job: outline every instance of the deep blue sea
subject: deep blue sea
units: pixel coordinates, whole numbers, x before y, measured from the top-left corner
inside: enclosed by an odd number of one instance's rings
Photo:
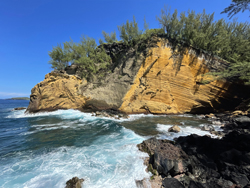
[[[198,127],[205,123],[210,123],[195,116],[187,115],[166,116],[140,115],[131,115],[129,119],[119,120],[95,117],[90,114],[81,112],[76,110],[60,110],[46,113],[30,114],[24,114],[25,110],[15,111],[11,111],[16,107],[28,107],[28,101],[18,100],[0,100],[0,187],[7,188],[64,188],[66,181],[76,176],[85,180],[83,184],[85,188],[136,188],[135,180],[140,180],[144,178],[150,178],[150,174],[145,171],[146,167],[143,163],[143,159],[148,155],[139,151],[136,146],[144,140],[154,136],[161,138],[173,139],[175,137],[191,134],[193,133],[201,135],[209,134],[208,132],[202,131]],[[168,128],[175,124],[179,124],[181,128],[181,133],[168,133]]]

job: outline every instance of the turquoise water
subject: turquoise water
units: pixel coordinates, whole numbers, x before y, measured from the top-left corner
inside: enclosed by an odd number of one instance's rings
[[[137,150],[136,145],[146,139],[154,136],[171,139],[175,137],[194,133],[203,135],[208,133],[199,129],[200,124],[209,123],[194,116],[163,116],[141,115],[132,115],[128,120],[118,120],[94,117],[87,113],[83,113],[75,110],[59,110],[54,112],[33,114],[24,114],[25,110],[15,111],[11,111],[15,107],[27,107],[29,101],[0,100],[0,187],[9,188],[21,188],[25,187],[32,188],[64,187],[67,180],[75,176],[80,178],[84,178],[84,188],[96,188],[100,187],[115,188],[131,188],[136,187],[135,180],[140,180],[144,178],[150,178],[150,174],[145,171],[146,167],[143,163],[143,159],[148,155]],[[181,128],[181,133],[168,133],[167,129],[174,124],[179,124]]]

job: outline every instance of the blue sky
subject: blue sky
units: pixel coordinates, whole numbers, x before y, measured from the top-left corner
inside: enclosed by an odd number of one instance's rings
[[[211,13],[215,12],[215,20],[222,18],[228,19],[226,14],[219,13],[232,2],[229,0],[170,0],[75,0],[2,0],[0,3],[0,65],[1,69],[0,78],[0,99],[5,98],[25,96],[29,96],[32,88],[44,79],[45,74],[49,73],[52,69],[50,68],[48,52],[59,43],[67,41],[71,38],[75,41],[79,41],[82,34],[95,38],[97,40],[102,37],[102,30],[109,32],[114,31],[120,25],[128,20],[132,20],[134,15],[139,24],[142,29],[144,16],[149,24],[149,28],[159,28],[160,26],[155,17],[161,14],[161,9],[166,5],[170,6],[172,10],[176,9],[180,12],[183,11],[194,10],[201,13],[205,7],[207,13]],[[249,12],[237,14],[238,20],[244,22],[249,20]]]

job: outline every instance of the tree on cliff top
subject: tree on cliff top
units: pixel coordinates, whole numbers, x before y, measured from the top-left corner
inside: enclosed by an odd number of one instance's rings
[[[214,21],[214,14],[206,14],[205,10],[201,13],[196,14],[194,11],[182,12],[179,17],[176,9],[172,15],[170,12],[170,10],[165,7],[162,11],[161,16],[157,18],[165,31],[167,38],[173,42],[173,54],[178,49],[183,49],[183,42],[188,46],[192,46],[200,50],[213,55],[217,55],[231,63],[228,69],[222,72],[216,73],[218,77],[216,78],[232,78],[236,77],[244,79],[248,83],[250,84],[250,76],[248,75],[250,72],[250,68],[249,64],[250,60],[250,27],[249,23],[239,23],[235,20],[232,22],[227,22],[223,19],[217,20],[219,21]],[[185,50],[182,51],[180,50],[178,54],[180,58],[185,51]],[[181,65],[181,61],[178,61],[177,66],[177,70]]]
[[[53,47],[52,51],[49,52],[49,57],[50,55],[51,59],[49,62],[52,66],[53,69],[57,70],[61,70],[65,68],[70,63],[78,64],[82,69],[82,77],[86,78],[87,79],[91,79],[94,75],[103,70],[105,71],[108,67],[110,65],[111,59],[102,48],[97,48],[97,45],[94,39],[87,36],[82,36],[80,42],[78,43],[71,41],[63,43],[63,49],[61,44],[56,47]]]
[[[69,65],[69,58],[68,58],[66,50],[62,48],[61,44],[57,45],[59,46],[53,47],[53,48],[49,53],[49,55],[51,59],[49,62],[52,66],[53,69],[58,70],[64,69],[65,67]]]
[[[220,13],[226,13],[229,15],[227,16],[231,18],[230,19],[235,15],[241,11],[244,12],[246,10],[250,10],[249,3],[250,5],[250,0],[233,0],[231,4],[227,7],[225,8],[223,12]]]
[[[103,34],[104,40],[108,43],[110,43],[117,42],[116,33],[115,31],[110,33],[111,34],[104,32],[106,31],[102,31],[102,36]],[[99,39],[99,43],[102,44],[105,42],[101,39]]]
[[[127,44],[132,41],[132,40],[137,38],[142,34],[142,30],[139,29],[138,24],[136,21],[135,17],[133,17],[133,21],[131,23],[128,19],[125,25],[124,23],[120,26],[118,26],[118,29],[120,33],[120,38]]]

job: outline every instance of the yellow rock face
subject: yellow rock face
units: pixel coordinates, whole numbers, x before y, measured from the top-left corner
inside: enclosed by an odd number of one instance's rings
[[[52,111],[58,109],[77,109],[81,110],[85,103],[85,98],[81,95],[78,94],[78,88],[80,84],[82,84],[83,81],[75,76],[61,74],[59,73],[52,73],[54,72],[50,73],[45,76],[45,80],[39,83],[32,89],[30,98],[30,102],[29,106],[27,110],[29,112],[48,111]]]
[[[190,51],[190,52],[183,56],[181,65],[178,70],[177,59],[170,58],[172,54],[170,46],[169,48],[164,41],[158,42],[158,47],[152,48],[144,64],[142,64],[134,81],[134,83],[123,99],[123,102],[119,110],[128,113],[140,113],[173,114],[189,112],[195,108],[204,107],[204,104],[209,107],[213,108],[213,105],[219,104],[219,98],[226,98],[226,92],[230,85],[229,83],[222,81],[214,81],[209,84],[201,84],[202,75],[210,70],[205,66],[207,61],[205,56],[199,57]]]

